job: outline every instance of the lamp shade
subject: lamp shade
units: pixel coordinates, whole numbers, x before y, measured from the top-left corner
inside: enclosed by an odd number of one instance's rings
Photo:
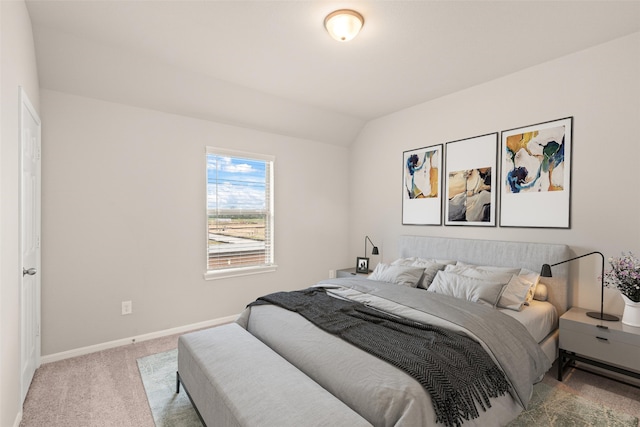
[[[374,244],[368,236],[365,236],[365,258],[367,255],[367,240],[372,246],[372,255],[378,255],[379,253],[378,247]]]
[[[351,40],[358,34],[364,23],[364,19],[361,14],[355,11],[346,9],[341,9],[330,13],[325,19],[324,24],[327,31],[334,39],[341,42],[345,42]]]

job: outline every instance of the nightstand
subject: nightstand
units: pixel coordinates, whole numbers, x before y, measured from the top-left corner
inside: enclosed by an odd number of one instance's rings
[[[569,362],[578,361],[604,369],[640,379],[640,328],[625,325],[618,321],[604,321],[588,317],[585,309],[574,307],[561,316],[559,324],[560,331],[559,348],[558,380],[562,381],[564,368]]]
[[[340,278],[343,277],[350,277],[358,275],[358,276],[367,277],[369,273],[357,273],[355,267],[351,268],[349,268],[337,270],[336,273],[336,277]]]

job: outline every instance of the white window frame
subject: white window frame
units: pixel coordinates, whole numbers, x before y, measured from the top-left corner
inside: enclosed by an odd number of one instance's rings
[[[206,248],[205,268],[204,279],[211,280],[250,275],[268,272],[272,272],[276,270],[274,240],[274,227],[275,223],[274,216],[274,178],[275,156],[219,148],[208,146],[206,147],[205,162],[205,238]],[[270,262],[263,264],[209,270],[209,227],[207,189],[208,183],[207,160],[209,154],[270,162],[269,173],[267,185],[269,194],[268,201],[268,214],[266,219],[269,223],[267,226],[269,230],[266,237],[270,248]]]

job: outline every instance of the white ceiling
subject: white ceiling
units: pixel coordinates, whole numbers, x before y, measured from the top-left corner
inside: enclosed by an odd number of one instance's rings
[[[126,104],[345,146],[352,142],[366,121],[536,65],[640,30],[640,1],[538,1],[443,1],[266,1],[203,1],[181,0],[94,1],[26,0],[33,27],[41,87]],[[324,17],[337,8],[356,8],[366,19],[361,35],[347,44],[331,39],[322,26]]]

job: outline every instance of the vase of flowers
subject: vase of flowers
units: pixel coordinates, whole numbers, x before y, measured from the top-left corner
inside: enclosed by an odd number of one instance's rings
[[[622,323],[636,327],[640,327],[640,261],[630,252],[617,258],[609,258],[609,263],[612,268],[604,273],[604,282],[607,287],[620,290],[625,306],[622,319]]]

